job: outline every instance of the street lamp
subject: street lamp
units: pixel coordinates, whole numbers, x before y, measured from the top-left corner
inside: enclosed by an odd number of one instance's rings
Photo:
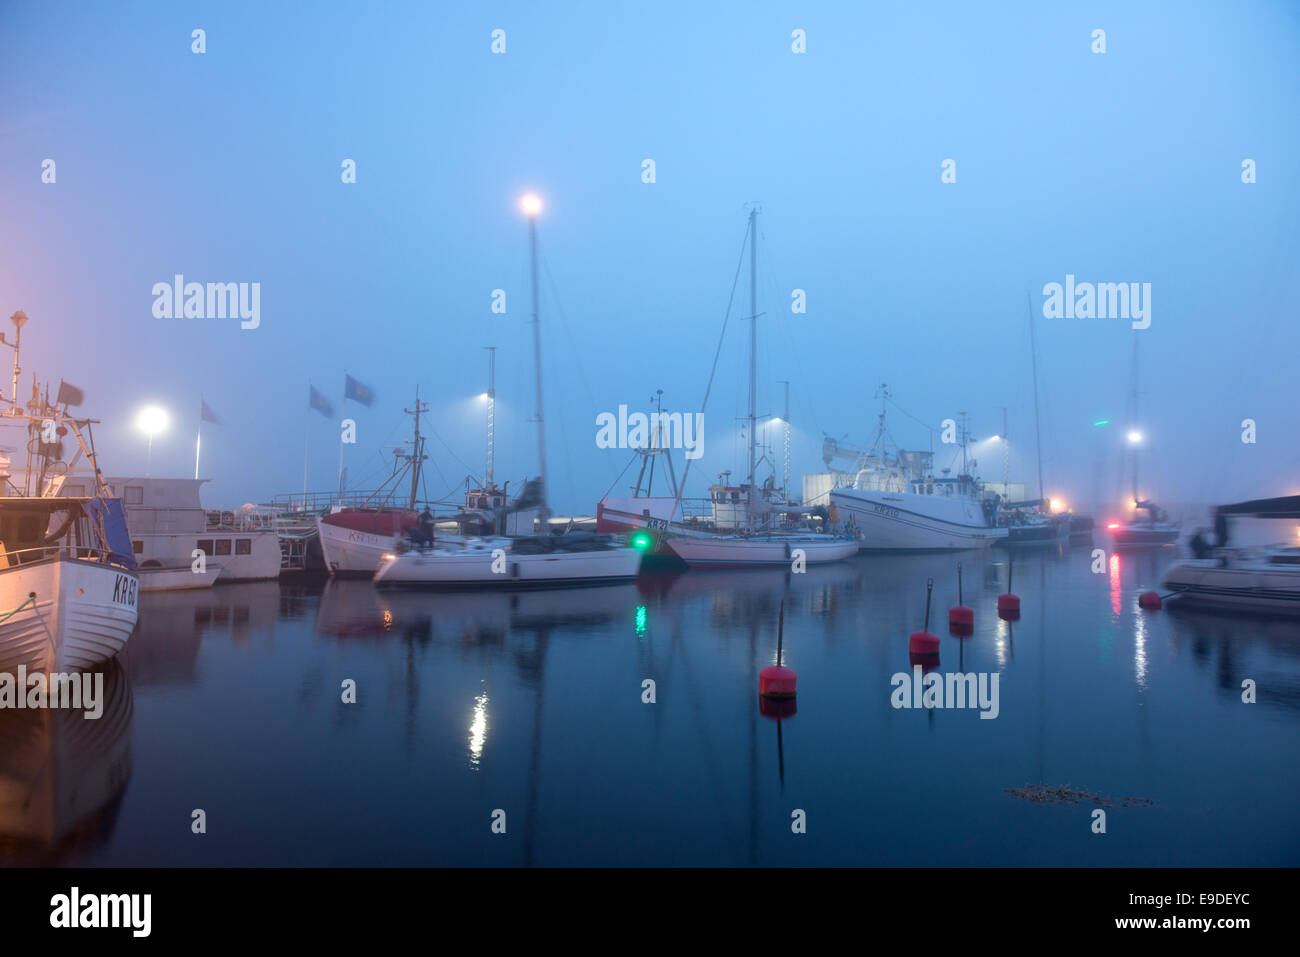
[[[1142,432],[1135,430],[1133,430],[1128,433],[1127,438],[1130,444],[1137,445],[1141,443],[1143,439]]]
[[[137,416],[136,425],[148,435],[148,451],[146,477],[151,477],[151,462],[152,442],[155,434],[164,431],[169,423],[169,416],[165,410],[157,406],[148,406],[140,410]]]

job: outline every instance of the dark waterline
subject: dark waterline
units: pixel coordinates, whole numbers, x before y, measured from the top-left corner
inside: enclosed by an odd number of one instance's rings
[[[1014,581],[1024,616],[1013,625],[996,619],[996,594],[1005,587],[1005,553],[866,557],[793,576],[781,570],[654,575],[630,585],[507,594],[380,592],[363,580],[310,585],[254,584],[144,597],[141,627],[106,680],[109,708],[98,723],[71,714],[0,713],[0,862],[111,865],[750,865],[1294,865],[1300,862],[1300,827],[1294,800],[1300,764],[1300,622],[1137,610],[1137,592],[1157,585],[1173,551],[1119,556],[1094,575],[1089,547],[1047,549],[1017,556]],[[911,670],[906,637],[922,625],[926,577],[936,579],[931,628],[943,637],[939,670],[998,674],[999,715],[982,721],[977,710],[894,709],[890,677]],[[785,660],[799,675],[797,714],[779,723],[758,713],[758,670],[775,661],[777,605],[785,599]],[[1111,799],[1105,836],[1091,832],[1093,805],[1035,804],[1006,793],[1029,784],[1066,785]],[[946,608],[956,602],[956,562],[977,621],[969,639],[948,636]],[[191,834],[191,811],[206,811],[207,834]],[[1241,681],[1258,685],[1258,704],[1241,703]],[[357,703],[340,701],[344,679],[357,682]],[[790,830],[795,809],[806,813],[807,834]],[[646,678],[656,681],[657,702],[641,702]],[[496,809],[505,811],[506,834],[490,829]]]

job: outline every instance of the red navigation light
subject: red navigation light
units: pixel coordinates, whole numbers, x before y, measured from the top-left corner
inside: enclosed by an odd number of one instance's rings
[[[1114,530],[1120,527],[1119,523],[1112,522],[1107,525],[1108,530]]]

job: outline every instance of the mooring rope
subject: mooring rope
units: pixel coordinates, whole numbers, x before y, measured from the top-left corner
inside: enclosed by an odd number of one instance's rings
[[[0,623],[6,621],[29,604],[35,605],[35,595],[33,594],[26,599],[20,605],[8,612],[0,616]]]

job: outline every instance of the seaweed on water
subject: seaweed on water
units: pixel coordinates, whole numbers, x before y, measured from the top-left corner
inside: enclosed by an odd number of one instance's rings
[[[1081,788],[1074,788],[1069,785],[1059,786],[1039,784],[1031,785],[1027,784],[1022,788],[1005,788],[1004,792],[1018,799],[1037,804],[1091,804],[1103,807],[1150,807],[1155,803],[1149,799],[1127,796],[1116,799],[1100,795]]]

